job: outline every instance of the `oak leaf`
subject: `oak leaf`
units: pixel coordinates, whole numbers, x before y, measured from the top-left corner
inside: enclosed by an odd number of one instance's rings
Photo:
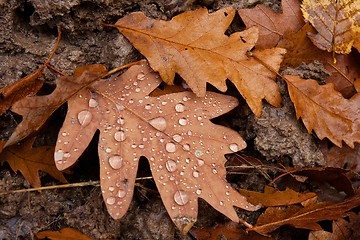
[[[353,197],[337,203],[321,202],[310,205],[304,208],[304,207],[295,205],[291,205],[287,207],[271,207],[267,208],[263,214],[258,218],[256,225],[248,230],[253,230],[261,234],[267,234],[284,225],[290,225],[296,228],[302,228],[312,230],[322,230],[321,226],[316,222],[323,220],[334,220],[339,219],[344,217],[348,211],[360,205],[360,197],[359,193]]]
[[[133,66],[121,76],[91,84],[91,88],[82,90],[68,100],[68,110],[67,115],[58,137],[55,154],[55,160],[57,167],[61,170],[73,165],[86,148],[96,131],[100,130],[98,149],[100,161],[100,183],[105,203],[111,216],[116,219],[121,218],[126,212],[133,196],[136,174],[140,157],[144,156],[148,158],[153,177],[167,211],[178,228],[185,234],[196,221],[198,205],[197,200],[200,196],[216,209],[234,221],[239,221],[233,205],[248,210],[257,210],[255,206],[247,202],[245,198],[232,188],[225,178],[226,172],[224,165],[226,161],[224,154],[237,151],[244,148],[246,144],[236,131],[214,124],[209,120],[233,109],[238,103],[235,98],[211,92],[207,92],[204,98],[197,97],[191,92],[183,92],[153,97],[148,96],[161,82],[159,75],[151,70],[145,61],[142,65]]]
[[[252,9],[239,9],[238,12],[240,16],[244,22],[247,28],[255,26],[259,28],[259,40],[255,43],[256,47],[261,48],[265,48],[276,47],[279,42],[284,36],[286,34],[292,32],[297,32],[304,24],[304,22],[300,8],[298,0],[281,0],[282,8],[282,13],[280,14],[275,12],[271,9],[264,5],[258,5]]]
[[[306,200],[316,197],[316,193],[300,193],[288,188],[284,191],[279,191],[269,186],[265,186],[264,193],[240,189],[239,191],[242,195],[246,197],[249,202],[255,205],[261,205],[265,207],[270,207],[288,205],[300,203]]]
[[[320,85],[314,80],[309,79],[305,80],[297,76],[285,75],[284,78],[286,80],[290,97],[295,107],[297,118],[301,117],[303,122],[309,133],[313,130],[320,139],[327,137],[328,139],[341,148],[343,141],[352,148],[354,148],[354,142],[360,142],[360,120],[359,116],[360,106],[360,94],[356,93],[351,99],[346,99],[338,92],[334,90],[333,84]]]
[[[71,228],[63,228],[62,230],[56,231],[47,230],[39,232],[35,234],[38,239],[42,239],[59,240],[65,240],[63,239],[70,240],[91,240],[93,239],[84,234],[79,231],[79,230]]]
[[[258,28],[252,28],[226,36],[224,33],[229,26],[235,15],[235,10],[231,8],[225,8],[209,14],[207,9],[200,9],[183,13],[168,21],[150,19],[140,12],[131,13],[117,21],[115,26],[148,60],[152,68],[159,73],[162,79],[168,84],[173,84],[175,72],[181,76],[197,96],[204,96],[206,91],[206,83],[210,83],[222,92],[227,90],[226,79],[232,81],[256,116],[260,116],[262,108],[262,98],[275,106],[279,106],[281,102],[280,92],[275,80],[276,74],[254,59],[247,56],[247,52],[253,48],[258,38]],[[278,70],[286,49],[273,48],[259,51],[254,51],[261,60],[274,69]]]
[[[317,34],[308,33],[309,37],[314,44],[320,49],[341,54],[347,54],[351,52],[351,49],[356,38],[360,31],[360,5],[359,1],[349,0],[321,0],[323,1],[315,0],[303,0],[301,7],[305,20],[311,23],[317,31]]]
[[[11,109],[14,112],[20,114],[23,118],[21,123],[19,124],[6,143],[4,147],[12,145],[20,141],[39,129],[56,109],[60,107],[70,97],[86,85],[99,79],[100,76],[106,72],[105,66],[99,64],[96,64],[79,67],[74,71],[74,75],[70,77],[61,77],[56,80],[57,87],[50,95],[42,96],[29,96],[22,99],[14,104]]]
[[[321,146],[320,150],[321,150],[324,156],[324,159],[326,163],[326,166],[332,167],[343,168],[349,169],[356,172],[360,172],[360,145],[356,144],[353,150],[349,146],[344,146],[341,148],[334,146],[330,148],[327,148],[327,146]]]
[[[63,175],[56,167],[54,163],[54,159],[53,155],[54,151],[54,147],[46,146],[36,147],[32,147],[34,142],[35,138],[32,138],[20,145],[14,145],[9,147],[5,149],[1,152],[0,157],[2,163],[8,162],[10,166],[14,172],[20,171],[26,180],[27,179],[32,187],[41,187],[41,183],[40,178],[38,171],[41,170],[47,173],[56,179],[62,182],[67,182]]]

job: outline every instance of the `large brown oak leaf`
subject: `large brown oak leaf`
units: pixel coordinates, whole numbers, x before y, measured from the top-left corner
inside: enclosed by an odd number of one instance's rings
[[[279,106],[281,102],[280,92],[275,80],[276,74],[254,59],[247,56],[247,52],[253,48],[258,38],[258,28],[251,28],[241,32],[236,32],[227,37],[224,33],[234,18],[235,12],[234,8],[224,8],[210,14],[204,9],[186,12],[175,17],[169,21],[155,20],[147,17],[141,12],[132,13],[118,20],[115,25],[118,29],[148,60],[152,68],[159,73],[162,79],[168,84],[172,84],[176,72],[182,77],[197,96],[205,96],[207,83],[211,84],[221,91],[227,91],[226,79],[232,81],[256,116],[260,116],[262,108],[262,99],[266,99],[272,105]],[[279,48],[272,48],[259,51],[254,51],[260,59],[273,69],[278,70],[286,50]]]
[[[216,209],[234,221],[239,221],[233,205],[248,210],[257,210],[255,206],[247,202],[245,198],[232,188],[225,178],[226,172],[224,165],[226,160],[224,154],[238,151],[246,146],[239,134],[228,128],[214,124],[209,120],[233,109],[238,103],[236,99],[232,97],[210,92],[206,93],[205,97],[200,98],[191,92],[183,92],[153,97],[147,95],[161,83],[159,75],[151,70],[145,61],[142,65],[133,66],[121,76],[94,83],[90,87],[79,92],[68,101],[68,110],[66,118],[59,134],[55,152],[55,161],[58,168],[63,169],[72,166],[85,149],[96,131],[100,130],[98,147],[100,162],[100,179],[103,196],[109,212],[113,218],[118,219],[125,214],[129,206],[133,195],[136,175],[140,157],[145,156],[149,161],[152,174],[164,204],[173,221],[183,233],[187,232],[196,221],[199,197],[204,199]]]

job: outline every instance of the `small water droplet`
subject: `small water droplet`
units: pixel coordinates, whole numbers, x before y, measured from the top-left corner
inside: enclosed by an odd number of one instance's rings
[[[196,194],[200,195],[202,192],[202,190],[201,189],[197,189],[196,192]]]
[[[166,122],[165,118],[161,117],[159,117],[149,120],[149,124],[152,126],[156,129],[160,131],[161,131],[165,130],[167,126],[167,122]]]
[[[94,108],[98,106],[98,102],[94,99],[92,97],[89,101],[88,105],[90,106],[88,107]]]
[[[200,150],[195,150],[195,156],[198,157],[202,156],[203,154],[204,153]]]
[[[119,117],[121,118],[118,118],[117,123],[121,125],[123,125],[125,123],[125,119],[123,117]]]
[[[112,155],[114,156],[111,156],[108,160],[111,167],[116,170],[116,169],[120,169],[122,165],[123,161],[123,158],[121,156],[117,155]]]
[[[142,90],[140,88],[136,88],[135,91],[136,92],[140,92]]]
[[[114,138],[115,140],[120,142],[125,140],[126,139],[126,135],[124,131],[117,131],[116,133],[115,131]]]
[[[150,110],[152,108],[151,104],[146,104],[145,107],[146,110]]]
[[[213,174],[217,174],[218,173],[217,169],[213,168],[212,170]]]
[[[190,150],[190,145],[188,144],[184,144],[183,146],[183,150],[188,151]]]
[[[141,81],[145,79],[145,74],[144,73],[140,73],[137,75],[137,79]]]
[[[144,144],[139,144],[139,146],[137,146],[141,149],[145,149],[143,148],[145,147]]]
[[[188,203],[189,199],[189,198],[186,192],[181,190],[177,191],[176,192],[174,195],[174,199],[177,204],[182,206]]]
[[[106,154],[107,153],[111,153],[112,149],[109,147],[105,149]]]
[[[107,203],[107,204],[111,205],[115,204],[116,199],[114,198],[116,197],[109,197],[109,199],[108,197],[106,201]]]
[[[219,202],[220,206],[224,206],[224,201],[221,201]]]
[[[130,104],[134,103],[134,99],[131,99],[128,101],[129,103]]]
[[[176,151],[176,144],[172,142],[170,142],[166,144],[165,148],[167,152],[172,153]]]
[[[229,149],[234,152],[240,151],[239,150],[238,144],[234,143],[233,143],[229,145]]]
[[[66,153],[65,152],[63,156],[64,158],[68,158],[72,155],[68,152],[67,152]]]
[[[175,105],[175,111],[178,112],[184,112],[185,111],[185,107],[184,104],[180,103],[179,103]]]
[[[198,166],[203,166],[204,164],[204,160],[200,159],[198,159],[197,162],[198,162]]]
[[[121,111],[125,109],[125,106],[121,104],[116,104],[116,106],[117,110]]]
[[[183,118],[180,118],[178,122],[179,122],[179,124],[183,126],[187,125],[187,119]]]
[[[231,194],[229,193],[231,192],[227,191],[224,193],[228,196]]]
[[[198,178],[200,174],[199,171],[194,171],[192,175],[194,176],[192,177]]]
[[[107,189],[111,192],[114,191],[115,188],[111,186]]]
[[[170,172],[174,172],[177,168],[177,165],[175,161],[173,160],[168,160],[165,165],[167,170]]]
[[[124,198],[126,194],[126,191],[122,189],[121,188],[118,192],[118,197],[120,198]]]
[[[188,136],[192,136],[192,131],[190,129],[187,133]]]
[[[190,99],[188,97],[184,96],[183,99],[184,102],[188,101]]]
[[[173,135],[173,140],[179,143],[180,142],[182,141],[182,136],[178,134],[174,134],[176,135]]]
[[[92,115],[90,111],[86,110],[82,110],[84,111],[79,112],[77,116],[79,122],[81,126],[86,126],[90,123],[92,119]]]

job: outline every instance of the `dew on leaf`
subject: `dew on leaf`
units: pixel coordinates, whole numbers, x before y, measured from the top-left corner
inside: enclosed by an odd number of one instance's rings
[[[204,164],[204,160],[200,159],[197,160],[198,166],[203,166]]]
[[[167,170],[170,172],[174,172],[177,168],[177,165],[175,161],[173,160],[168,160],[165,165]]]
[[[174,141],[179,143],[180,142],[182,141],[182,136],[178,134],[174,134],[176,135],[173,135],[173,139]]]
[[[200,174],[199,171],[195,170],[192,175],[194,176],[192,177],[198,178]]]
[[[121,104],[116,104],[116,106],[117,110],[121,111],[125,109],[125,106]]]
[[[152,108],[151,104],[146,104],[145,107],[146,110],[150,110]]]
[[[239,150],[238,144],[234,143],[233,143],[229,145],[229,149],[234,152],[240,151]]]
[[[79,112],[77,116],[79,122],[81,126],[86,126],[90,123],[92,119],[92,115],[90,111],[86,110],[82,110],[84,111]]]
[[[98,103],[95,99],[91,98],[90,100],[89,98],[89,104],[88,102],[89,107],[94,108],[98,106]]]
[[[118,197],[120,198],[124,198],[126,194],[126,191],[122,189],[121,188],[118,192]]]
[[[179,103],[175,105],[175,111],[181,113],[179,112],[184,112],[185,108],[184,104],[180,103]]]
[[[197,189],[196,192],[196,194],[200,195],[202,192],[202,190],[201,189]]]
[[[144,73],[140,73],[137,75],[137,79],[141,81],[145,79],[145,74]]]
[[[183,150],[188,151],[190,150],[190,145],[188,144],[184,144],[183,146]]]
[[[189,199],[188,195],[185,191],[179,190],[174,194],[174,199],[177,204],[182,206],[188,203]]]
[[[123,117],[119,117],[121,118],[118,118],[117,123],[121,125],[123,125],[125,123],[125,119]]]
[[[107,153],[111,153],[112,149],[109,147],[105,149],[106,154]]]
[[[117,155],[114,155],[110,157],[109,160],[108,160],[111,167],[116,170],[117,169],[121,168],[123,162],[123,158],[121,156]]]
[[[149,120],[149,124],[152,126],[156,129],[160,131],[162,131],[166,129],[167,125],[166,119],[162,117],[159,117]]]
[[[124,141],[126,139],[126,135],[124,131],[117,131],[116,133],[115,131],[114,138],[115,140],[121,142],[119,141]]]
[[[180,118],[178,122],[179,122],[179,124],[183,126],[187,125],[187,119],[183,118]]]
[[[114,198],[116,197],[110,197],[106,199],[107,204],[111,205],[115,204],[116,199]]]
[[[204,153],[200,150],[196,150],[195,152],[195,156],[198,157],[202,156],[203,154]]]
[[[165,147],[166,151],[170,153],[172,153],[176,151],[176,147],[175,143],[171,142],[170,142],[166,144]]]
[[[54,155],[54,160],[57,161],[61,161],[63,158],[64,154],[62,150],[59,150],[55,152]]]

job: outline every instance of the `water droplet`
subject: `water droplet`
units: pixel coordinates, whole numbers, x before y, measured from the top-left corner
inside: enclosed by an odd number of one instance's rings
[[[196,194],[200,195],[202,192],[202,190],[201,189],[197,189],[196,192]]]
[[[92,115],[90,111],[86,110],[82,110],[84,111],[79,112],[77,116],[79,122],[81,126],[86,126],[90,123],[92,119]]]
[[[139,144],[139,146],[137,146],[141,149],[145,149],[143,148],[145,147],[144,144]]]
[[[227,191],[224,193],[228,196],[231,194],[229,193],[231,192]]]
[[[125,108],[125,106],[121,104],[116,104],[116,108],[120,111],[124,110]]]
[[[176,144],[172,142],[170,142],[166,144],[165,148],[167,152],[172,153],[176,151]]]
[[[64,154],[62,150],[58,150],[58,151],[54,153],[54,160],[57,161],[61,161],[63,158]]]
[[[233,143],[229,145],[229,149],[234,152],[240,151],[239,150],[238,144],[234,143]]]
[[[188,144],[184,144],[183,146],[183,150],[188,151],[190,150],[190,145]]]
[[[204,161],[202,159],[198,159],[197,162],[198,162],[198,166],[203,166],[204,165]]]
[[[167,123],[165,119],[166,118],[161,117],[157,117],[159,118],[156,118],[149,120],[149,124],[155,128],[156,129],[160,131],[162,131],[166,129]]]
[[[111,153],[112,149],[109,147],[105,149],[106,154],[107,153]]]
[[[131,99],[128,101],[129,103],[130,104],[134,103],[134,99]]]
[[[174,172],[177,168],[177,165],[175,161],[173,160],[168,160],[165,165],[167,170],[170,172]]]
[[[192,136],[192,131],[190,129],[187,133],[188,136]]]
[[[108,160],[111,167],[116,170],[116,169],[120,169],[122,165],[123,159],[121,156],[117,155],[114,155],[110,157],[109,160]]]
[[[135,91],[136,92],[140,92],[142,90],[140,88],[136,88]]]
[[[140,73],[137,75],[137,79],[141,81],[145,79],[145,74],[144,73]]]
[[[173,135],[173,140],[179,143],[180,142],[182,141],[182,136],[178,134],[174,134],[176,135]]]
[[[196,150],[195,152],[195,156],[198,157],[202,156],[203,154],[204,153],[200,150]]]
[[[124,141],[126,139],[126,135],[124,131],[119,131],[115,132],[114,136],[115,140],[121,142],[119,141]]]
[[[146,110],[150,110],[152,108],[151,104],[146,104],[145,107]]]
[[[118,192],[118,197],[120,198],[124,198],[126,194],[126,191],[122,189],[121,188]]]
[[[121,118],[118,118],[117,123],[121,125],[123,125],[125,123],[125,119],[123,117],[119,117]]]
[[[187,119],[183,118],[180,118],[178,122],[179,122],[179,124],[183,126],[187,125]]]
[[[217,174],[218,173],[217,169],[213,168],[212,170],[213,174]]]
[[[185,108],[184,104],[180,103],[179,103],[175,105],[175,111],[178,112],[184,112]]]
[[[184,102],[188,101],[190,99],[188,97],[184,96],[183,99]]]
[[[176,192],[174,195],[174,199],[177,204],[182,206],[188,203],[189,199],[189,198],[186,192],[181,190],[177,191]]]
[[[88,105],[90,106],[88,107],[94,108],[98,106],[98,102],[94,99],[92,97],[89,101]]]
[[[111,186],[107,189],[111,192],[113,192],[115,188],[112,186]]]
[[[194,176],[192,177],[198,178],[200,174],[199,171],[194,171],[192,175]]]
[[[109,199],[108,197],[106,201],[107,203],[107,204],[111,205],[115,204],[116,199],[114,198],[116,197],[109,197]]]
[[[220,206],[224,206],[224,201],[221,201],[219,202]]]
[[[64,158],[68,158],[72,155],[68,152],[67,152],[66,153],[65,152],[63,156]]]

